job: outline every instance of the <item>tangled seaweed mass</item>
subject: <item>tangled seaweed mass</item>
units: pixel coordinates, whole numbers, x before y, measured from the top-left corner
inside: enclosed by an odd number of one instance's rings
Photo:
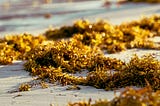
[[[5,36],[5,38],[1,38],[0,41],[0,64],[4,64],[2,65],[8,64],[12,64],[12,61],[15,60],[23,60],[28,59],[26,55],[27,52],[32,51],[32,50],[46,39],[44,36],[37,36],[37,37],[30,34],[23,34],[19,35],[15,35]]]
[[[150,17],[145,17],[137,21],[127,22],[129,23],[123,23],[119,25],[112,25],[102,20],[95,23],[91,23],[86,20],[80,20],[76,22],[73,26],[65,26],[58,29],[51,29],[45,32],[44,35],[34,36],[29,34],[25,34],[12,36],[8,36],[0,39],[0,64],[12,64],[12,61],[20,59],[23,60],[28,60],[25,64],[25,70],[30,72],[30,74],[34,76],[38,76],[37,80],[38,79],[42,80],[41,84],[44,89],[48,86],[44,82],[57,83],[64,85],[70,84],[73,85],[88,85],[107,90],[112,90],[123,87],[130,86],[144,87],[149,83],[151,88],[157,92],[160,88],[160,61],[159,61],[151,55],[147,55],[142,57],[134,56],[132,58],[128,63],[122,61],[115,58],[106,57],[104,52],[110,53],[114,53],[134,48],[153,49],[159,50],[160,46],[158,42],[154,42],[149,39],[156,36],[160,36],[160,16],[152,16]],[[26,91],[31,89],[32,85],[28,83],[20,85],[19,91]],[[74,76],[74,73],[81,72],[85,70],[89,71],[85,77],[79,76]]]

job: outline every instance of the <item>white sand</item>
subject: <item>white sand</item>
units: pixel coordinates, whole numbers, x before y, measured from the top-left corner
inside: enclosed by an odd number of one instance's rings
[[[12,65],[8,65],[0,66],[0,106],[50,106],[50,104],[54,104],[54,106],[63,106],[67,105],[68,102],[80,101],[87,100],[92,97],[92,100],[100,99],[111,99],[115,96],[113,91],[105,91],[102,89],[97,89],[92,87],[86,86],[80,86],[82,90],[66,90],[67,86],[61,87],[63,86],[58,86],[50,85],[52,86],[46,89],[37,88],[31,91],[23,92],[9,93],[7,92],[13,90],[18,87],[18,85],[24,82],[32,81],[32,77],[27,74],[30,74],[23,69],[23,63],[25,62],[17,61]],[[106,10],[109,12],[105,12],[101,14],[95,15],[85,16],[83,17],[91,19],[100,18],[108,18],[113,24],[117,24],[123,21],[128,20],[135,19],[139,18],[140,15],[150,15],[154,13],[160,14],[160,5],[156,5],[140,4],[138,5],[130,4],[130,7],[117,11]],[[141,56],[144,54],[151,53],[155,53],[158,59],[160,55],[160,51],[156,50],[142,50],[132,49],[134,50],[130,50],[119,53],[109,55],[105,55],[108,56],[118,58],[122,60],[127,62],[134,53],[138,54]],[[155,40],[160,43],[160,41],[159,37]]]

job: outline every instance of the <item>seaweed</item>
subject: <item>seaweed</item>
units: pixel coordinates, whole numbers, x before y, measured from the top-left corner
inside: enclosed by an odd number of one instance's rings
[[[48,39],[52,39],[54,40],[58,39],[71,37],[72,38],[75,40],[82,42],[85,45],[95,47],[93,46],[98,46],[101,50],[105,50],[109,53],[114,53],[122,51],[129,49],[135,48],[154,49],[160,49],[160,45],[159,44],[149,40],[148,38],[154,37],[155,36],[159,36],[160,34],[159,28],[160,26],[159,22],[160,18],[158,15],[154,15],[156,16],[146,17],[145,17],[139,20],[130,22],[123,23],[119,25],[112,25],[109,23],[105,21],[101,20],[97,22],[93,23],[92,23],[87,20],[79,20],[76,22],[75,22],[73,26],[64,26],[58,29],[49,30],[44,34]]]
[[[109,53],[114,53],[123,51],[129,49],[135,48],[152,49],[160,50],[160,47],[159,43],[154,42],[148,39],[160,35],[160,31],[159,29],[160,25],[159,23],[160,17],[157,15],[155,15],[150,17],[145,17],[139,20],[130,22],[123,23],[119,25],[112,25],[109,23],[103,20],[97,21],[99,22],[92,23],[87,20],[79,20],[75,22],[73,26],[65,26],[58,29],[49,30],[44,33],[44,36],[41,35],[37,36],[32,36],[34,35],[23,33],[25,34],[15,35],[5,36],[5,38],[0,39],[0,46],[4,49],[0,49],[0,64],[11,64],[13,60],[27,60],[33,57],[32,53],[30,51],[34,50],[36,46],[37,46],[43,43],[41,42],[47,41],[51,39],[55,40],[59,40],[63,38],[70,38],[67,40],[70,40],[74,41],[75,45],[83,45],[87,47],[96,48],[100,49],[102,51],[106,50]],[[67,59],[71,58],[64,54],[64,59],[69,60]]]
[[[160,71],[159,73],[160,68],[159,66],[160,62],[153,57],[154,56],[148,55],[147,57],[147,55],[140,58],[137,56],[132,57],[132,58],[128,64],[127,63],[123,71],[117,72],[111,77],[106,82],[106,90],[109,90],[115,88],[119,88],[129,86],[145,87],[147,85],[146,83],[146,79],[148,83],[149,83],[153,90],[159,90],[160,88]]]
[[[31,75],[36,76],[37,76],[41,79],[50,79],[48,80],[52,83],[59,82],[63,85],[72,84],[80,84],[85,85],[86,83],[86,78],[82,77],[77,77],[70,74],[83,71],[84,69],[93,72],[91,71],[96,71],[98,69],[100,70],[105,68],[107,70],[111,69],[120,70],[120,66],[125,65],[125,63],[119,60],[106,57],[104,55],[101,51],[96,48],[92,48],[84,45],[80,42],[77,46],[77,41],[71,40],[72,41],[67,41],[61,40],[63,41],[55,41],[51,44],[50,42],[48,46],[46,45],[39,46],[35,51],[31,51],[32,56],[33,56],[29,61],[25,63],[25,70],[29,71]],[[39,49],[43,47],[44,47],[42,50]]]
[[[26,60],[30,58],[29,56],[28,58],[27,52],[32,51],[33,49],[44,41],[45,41],[46,38],[45,37],[40,35],[41,36],[32,36],[34,35],[23,33],[25,34],[15,35],[8,35],[3,38],[1,38],[0,43],[0,64],[12,64],[13,60]]]
[[[42,52],[40,50],[40,54],[39,56],[37,52],[34,58],[25,63],[25,69],[31,73],[31,75],[38,76],[41,80],[48,79],[52,83],[58,82],[63,85],[74,84],[88,85],[93,86],[97,88],[102,88],[106,90],[111,90],[128,86],[132,86],[145,87],[146,85],[146,80],[150,83],[153,90],[159,90],[160,86],[160,72],[159,74],[160,66],[160,62],[157,60],[151,55],[146,55],[140,58],[137,56],[133,56],[129,62],[130,63],[125,63],[120,60],[113,58],[105,57],[100,51],[99,53],[93,48],[88,48],[88,47],[83,51],[84,45],[79,46],[81,45],[76,46],[74,41],[57,41],[59,42],[54,42],[54,44],[49,46],[50,49],[48,49]],[[86,77],[79,77],[72,75],[74,73],[83,71],[84,69],[89,71]],[[78,47],[83,47],[83,48],[83,49],[78,49]],[[55,44],[56,46],[57,44],[58,48],[56,48]],[[76,58],[75,56],[76,53]]]
[[[57,83],[64,85],[88,85],[107,90],[112,90],[128,86],[146,87],[146,81],[148,81],[153,90],[160,90],[160,62],[150,55],[142,57],[133,56],[129,63],[124,62],[115,58],[106,57],[104,54],[105,50],[109,53],[116,53],[125,50],[134,48],[153,49],[160,50],[160,45],[148,39],[159,35],[159,25],[160,16],[153,16],[149,17],[145,17],[139,20],[120,24],[121,25],[112,25],[105,21],[101,20],[95,23],[91,23],[87,20],[80,20],[75,22],[73,26],[68,26],[62,27],[58,29],[54,29],[53,32],[47,31],[44,36],[34,36],[30,34],[25,34],[14,36],[7,36],[0,40],[0,64],[12,64],[12,60],[19,60],[17,59],[27,60],[24,66],[26,71],[30,72],[30,75],[36,76],[41,80],[45,82]],[[75,73],[84,71],[85,70],[89,71],[85,77],[79,77],[74,75]],[[48,86],[43,83],[40,84],[45,88]],[[22,86],[22,91],[26,89],[25,86]]]

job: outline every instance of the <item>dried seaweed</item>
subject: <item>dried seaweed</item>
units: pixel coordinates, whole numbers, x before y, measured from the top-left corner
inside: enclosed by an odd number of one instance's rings
[[[50,42],[49,45],[43,45],[36,48],[35,51],[30,51],[33,53],[31,53],[33,57],[26,63],[25,64],[25,69],[31,73],[31,75],[34,75],[39,76],[40,79],[48,79],[52,83],[59,82],[63,85],[72,84],[80,84],[84,85],[88,82],[86,82],[86,78],[82,77],[77,77],[70,74],[83,71],[84,69],[92,72],[93,71],[105,70],[108,71],[111,69],[120,70],[123,65],[125,65],[125,63],[117,59],[113,59],[108,57],[105,57],[103,53],[99,50],[96,48],[92,48],[88,46],[83,45],[81,42],[78,42],[74,40],[67,41],[61,40],[63,41],[56,41],[51,44]]]
[[[127,23],[123,23],[117,26],[112,25],[105,21],[101,20],[95,23],[91,23],[87,20],[80,20],[76,22],[75,23],[73,26],[65,26],[59,29],[49,30],[44,34],[48,39],[58,39],[62,38],[71,37],[75,40],[79,41],[88,46],[96,46],[100,47],[101,50],[107,50],[108,53],[113,53],[122,51],[128,49],[135,48],[154,49],[160,49],[160,45],[156,43],[149,40],[148,39],[148,38],[160,35],[160,31],[159,29],[160,25],[159,23],[160,17],[155,15],[156,16],[146,17],[142,18],[141,20],[129,22]],[[64,29],[65,27],[65,31]]]
[[[119,60],[112,58],[105,57],[105,56],[93,48],[92,49],[87,47],[83,52],[83,50],[85,45],[74,45],[76,41],[57,41],[59,42],[54,42],[54,44],[49,46],[48,45],[49,49],[48,50],[47,45],[45,51],[40,51],[31,59],[25,64],[25,69],[31,73],[31,75],[35,75],[42,79],[42,80],[47,79],[52,83],[58,82],[63,85],[72,84],[77,84],[88,85],[93,86],[97,88],[102,88],[108,90],[112,90],[118,88],[129,86],[135,86],[142,87],[146,86],[146,79],[151,85],[152,89],[156,90],[160,90],[160,62],[150,55],[139,58],[138,56],[134,56],[127,64]],[[74,73],[79,72],[84,70],[85,69],[89,71],[90,71],[86,77],[77,77],[70,74],[70,73]],[[83,49],[79,49],[81,46]],[[58,48],[55,46],[57,44]]]
[[[146,79],[150,84],[150,86],[151,86],[153,90],[159,90],[160,88],[160,69],[159,64],[160,66],[160,61],[156,60],[153,56],[149,55],[148,56],[144,56],[141,58],[140,58],[137,56],[132,57],[131,61],[127,64],[126,65],[123,71],[117,72],[111,77],[106,81],[106,90],[109,90],[115,88],[119,88],[127,86],[134,86],[143,87],[147,85],[146,83]]]
[[[1,39],[0,42],[0,64],[12,64],[12,61],[15,60],[24,60],[29,58],[31,58],[27,56],[26,53],[32,50],[37,46],[42,43],[45,39],[45,37],[43,36],[37,36],[37,37],[30,34],[23,34],[19,35],[8,35]]]
[[[148,38],[160,35],[160,31],[159,29],[160,25],[159,21],[160,17],[155,15],[150,17],[145,17],[137,21],[127,22],[129,23],[123,23],[117,26],[112,25],[105,21],[101,20],[95,23],[91,23],[87,20],[80,20],[76,22],[73,26],[66,26],[59,28],[61,29],[48,30],[44,35],[49,39],[58,39],[68,37],[72,37],[71,40],[75,41],[76,45],[80,44],[81,45],[83,44],[94,48],[98,48],[102,50],[102,51],[105,50],[109,53],[113,53],[118,52],[129,49],[136,48],[151,49],[155,49],[159,50],[160,49],[160,45],[159,44],[149,40]],[[16,35],[6,36],[5,38],[1,39],[0,40],[0,47],[4,49],[0,49],[0,64],[11,64],[13,60],[22,59],[28,59],[33,57],[31,53],[29,55],[28,52],[33,50],[33,49],[47,39],[43,36],[39,36],[35,37],[30,34],[22,34],[20,35]]]
[[[149,17],[145,17],[140,20],[122,24],[115,26],[108,23],[102,20],[95,23],[91,23],[86,20],[80,20],[76,22],[73,26],[65,27],[51,31],[47,31],[45,34],[48,39],[53,39],[56,41],[48,41],[43,43],[47,39],[43,36],[38,36],[36,37],[29,34],[23,34],[19,36],[7,36],[3,39],[0,39],[0,64],[11,64],[13,60],[22,59],[28,60],[25,64],[25,70],[30,72],[31,75],[36,76],[43,81],[47,81],[51,83],[55,83],[58,82],[63,85],[71,84],[76,85],[88,85],[93,86],[97,88],[102,88],[107,90],[111,90],[123,87],[130,86],[138,86],[142,87],[146,86],[146,79],[149,83],[153,90],[160,90],[160,74],[159,70],[160,62],[151,56],[145,56],[141,58],[134,56],[128,64],[127,64],[120,60],[113,58],[106,57],[102,51],[107,50],[108,53],[112,53],[119,52],[125,50],[134,48],[153,49],[160,49],[160,45],[148,39],[152,37],[159,36],[160,33],[159,26],[160,16],[153,16]],[[88,74],[84,77],[77,77],[72,74],[83,71],[84,70],[88,70]],[[21,86],[19,91],[27,90],[26,86]],[[43,87],[43,88],[47,87],[44,83],[40,83]],[[72,37],[64,40],[59,38],[64,38],[67,37]]]
[[[23,85],[22,83],[19,87],[19,91],[30,91],[31,86],[29,84],[25,83]]]

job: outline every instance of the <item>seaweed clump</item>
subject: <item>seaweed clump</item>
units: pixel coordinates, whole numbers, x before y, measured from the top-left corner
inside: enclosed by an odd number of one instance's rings
[[[91,100],[90,100],[87,102],[83,102],[69,103],[68,106],[159,106],[160,104],[160,93],[159,91],[153,92],[152,93],[152,89],[148,86],[147,87],[136,90],[137,89],[129,88],[129,87],[124,90],[119,96],[115,97],[111,100],[110,101],[106,100],[98,100],[94,102],[96,103],[91,103]]]
[[[130,62],[125,65],[121,65],[121,68],[117,68],[120,70],[106,70],[101,68],[100,70],[96,70],[89,73],[88,74],[86,78],[87,82],[87,85],[93,86],[97,88],[101,88],[107,90],[112,90],[129,86],[145,87],[147,84],[146,82],[150,83],[150,87],[151,86],[153,90],[160,90],[160,66],[160,62],[150,55],[148,57],[147,55],[140,58],[137,56],[132,57],[130,61]]]
[[[25,63],[25,69],[31,73],[31,75],[35,76],[39,76],[40,79],[44,80],[48,79],[51,83],[59,82],[63,85],[72,84],[80,84],[85,85],[86,83],[86,78],[84,77],[79,77],[72,75],[72,74],[83,71],[83,70],[87,70],[90,72],[98,70],[103,69],[107,71],[110,69],[114,69],[117,70],[125,63],[119,60],[105,57],[103,53],[98,49],[96,48],[92,48],[74,40],[67,41],[61,40],[63,41],[57,41],[50,43],[49,44],[40,46],[35,49],[35,51],[31,51],[32,56],[33,56],[29,61]],[[114,63],[116,65],[111,65]]]
[[[73,26],[65,26],[59,29],[49,30],[44,34],[48,39],[54,39],[66,38],[71,37],[76,40],[79,41],[88,46],[94,47],[95,46],[99,47],[101,50],[105,50],[109,53],[114,53],[122,51],[129,49],[135,48],[154,49],[160,49],[160,45],[148,39],[149,38],[160,35],[160,31],[159,29],[160,25],[159,23],[160,17],[155,15],[156,16],[146,17],[142,18],[141,20],[129,22],[130,23],[123,23],[119,25],[112,25],[109,23],[105,21],[101,20],[95,23],[91,23],[87,20],[80,20],[76,22],[75,22]],[[65,27],[65,31],[64,29]]]
[[[26,55],[29,51],[33,50],[33,49],[44,41],[45,41],[46,38],[43,36],[34,36],[30,34],[23,34],[19,35],[11,35],[5,36],[5,37],[0,39],[0,64],[12,64],[12,61],[15,60],[25,60],[29,58],[31,58]]]
[[[38,51],[38,52],[32,54],[35,54],[33,58],[31,59],[30,59],[29,64],[25,63],[27,64],[25,65],[30,65],[30,61],[31,61],[35,62],[37,66],[44,67],[44,66],[47,67],[52,66],[56,68],[60,67],[62,68],[64,72],[68,72],[73,73],[82,69],[87,69],[91,67],[92,63],[91,63],[95,56],[96,57],[98,55],[103,55],[103,53],[99,50],[96,48],[91,48],[82,44],[81,42],[70,41],[66,41],[62,40],[62,41],[53,42],[52,44],[50,43],[43,48],[42,51]],[[27,68],[26,68],[26,70],[32,70]],[[37,47],[40,48],[41,48],[41,46]]]
[[[8,45],[6,44],[8,43],[0,43],[0,64],[11,64],[13,60],[17,58],[17,56],[16,58],[17,52],[12,50],[14,49]]]
[[[46,31],[44,34],[48,39],[55,39],[53,40],[64,38],[69,38],[73,36],[73,34],[78,33],[84,34],[83,33],[85,32],[86,28],[89,28],[89,21],[85,20],[79,20],[81,21],[77,21],[73,26],[64,26],[58,29],[52,29],[52,28]]]
[[[127,63],[123,71],[117,72],[110,77],[109,80],[106,80],[106,90],[117,88],[119,88],[129,86],[145,87],[148,84],[145,82],[148,82],[154,91],[155,90],[159,90],[160,88],[160,69],[159,64],[160,66],[160,61],[159,61],[152,56],[151,55],[147,55],[140,58],[137,56],[132,57],[129,63]]]
[[[83,85],[88,85],[93,86],[97,88],[101,88],[107,90],[112,90],[123,87],[130,86],[144,87],[147,85],[146,82],[147,81],[149,82],[153,90],[159,90],[160,88],[160,62],[151,55],[146,55],[140,58],[137,56],[132,57],[130,61],[126,64],[123,62],[119,60],[113,58],[105,57],[103,53],[97,49],[95,48],[91,48],[82,44],[80,41],[78,45],[77,45],[76,41],[72,40],[70,41],[66,41],[62,40],[62,41],[53,42],[52,44],[47,45],[42,49],[44,45],[39,47],[38,51],[38,53],[36,49],[35,52],[32,59],[31,59],[26,63],[25,64],[25,69],[30,72],[32,76],[38,76],[39,79],[43,80],[47,80],[52,83],[58,82],[63,85],[71,84],[76,85],[78,84]],[[88,70],[86,77],[79,77],[72,75],[75,73],[85,71],[83,70]],[[41,47],[41,51],[39,51],[39,50]]]
[[[29,85],[31,84],[24,83],[19,86],[19,91],[30,91],[31,86]]]

